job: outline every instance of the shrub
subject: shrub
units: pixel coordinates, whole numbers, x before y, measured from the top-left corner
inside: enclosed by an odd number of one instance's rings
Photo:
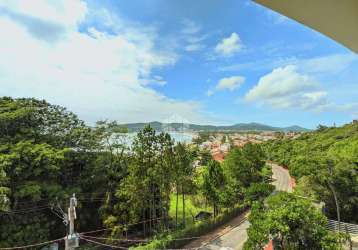
[[[134,250],[141,250],[158,249],[175,248],[179,248],[185,245],[191,241],[190,237],[198,237],[203,235],[224,224],[240,214],[247,210],[247,206],[242,205],[234,208],[230,210],[226,211],[214,218],[211,218],[207,220],[198,222],[189,226],[184,229],[163,234],[158,236],[149,243],[144,245],[138,246],[130,249]]]

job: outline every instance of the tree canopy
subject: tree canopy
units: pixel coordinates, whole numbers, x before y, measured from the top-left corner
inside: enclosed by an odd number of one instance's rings
[[[287,193],[279,193],[268,198],[265,204],[256,202],[253,206],[249,219],[251,225],[248,230],[248,239],[243,248],[249,250],[262,249],[272,239],[277,247],[277,249],[310,249],[314,250],[327,249],[333,249],[331,250],[341,249],[341,241],[345,238],[330,232],[325,226],[327,222],[326,218],[317,208],[312,205],[310,201],[297,197],[293,194]]]
[[[296,189],[299,193],[306,195],[310,195],[311,198],[325,202],[326,206],[326,213],[329,218],[337,219],[337,211],[335,197],[340,208],[341,219],[347,222],[358,223],[358,206],[358,124],[348,124],[341,127],[320,127],[317,131],[305,133],[296,139],[285,139],[268,142],[264,147],[269,159],[288,167],[290,174],[296,178],[298,182]]]

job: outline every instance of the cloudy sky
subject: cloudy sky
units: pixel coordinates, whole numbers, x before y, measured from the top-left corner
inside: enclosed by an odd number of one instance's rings
[[[210,124],[230,124],[242,122],[259,122],[277,126],[299,125],[314,129],[318,124],[339,125],[358,117],[358,55],[316,32],[250,1],[223,0],[104,0],[98,1],[86,0],[1,0],[0,5],[0,96],[44,98],[52,103],[62,105],[78,114],[80,118],[90,123],[100,119],[116,120],[123,122],[163,121],[171,117],[179,117],[193,123]]]

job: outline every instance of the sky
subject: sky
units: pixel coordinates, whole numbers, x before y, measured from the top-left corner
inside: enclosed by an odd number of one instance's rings
[[[170,0],[22,0],[1,0],[0,5],[0,96],[23,97],[33,97],[46,100],[51,103],[64,106],[75,113],[89,124],[105,119],[116,120],[121,123],[159,121],[186,122],[202,124],[219,124],[224,125],[251,122],[257,122],[275,126],[298,125],[314,129],[318,124],[331,125],[342,125],[358,117],[358,55],[334,41],[315,31],[253,2],[246,0]]]

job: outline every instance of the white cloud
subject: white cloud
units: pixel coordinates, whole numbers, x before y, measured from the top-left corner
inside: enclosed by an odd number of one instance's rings
[[[156,85],[163,86],[167,84],[167,81],[161,76],[155,75],[151,78],[145,79],[141,79],[139,82],[143,85]]]
[[[258,83],[245,95],[245,100],[251,102],[257,102],[261,104],[268,104],[277,108],[291,108],[293,107],[308,110],[318,110],[329,103],[326,98],[327,94],[325,91],[320,90],[320,85],[314,78],[308,75],[297,73],[297,67],[289,64],[288,66],[274,69],[272,72],[260,78]]]
[[[241,76],[230,76],[232,77],[228,77],[220,79],[214,88],[210,88],[206,93],[206,94],[208,97],[212,96],[215,92],[216,91],[221,91],[226,90],[233,91],[241,86],[245,81],[245,77]]]
[[[189,19],[184,19],[182,23],[183,27],[181,31],[181,34],[186,45],[184,46],[184,50],[188,52],[192,52],[201,50],[205,48],[206,47],[204,43],[205,39],[207,39],[207,35],[202,35],[201,32],[202,28],[199,24]]]
[[[219,90],[227,90],[225,89],[232,91],[239,87],[245,82],[245,78],[241,76],[231,76],[233,77],[222,78],[218,83],[216,86],[216,89]]]
[[[88,7],[81,1],[29,1],[20,5],[18,1],[10,1],[2,2],[0,7],[6,8],[6,12],[0,12],[0,27],[4,35],[0,40],[0,95],[4,95],[16,97],[32,97],[43,98],[51,102],[62,105],[79,114],[82,119],[91,122],[101,119],[114,119],[124,122],[162,120],[173,114],[177,114],[193,122],[205,122],[206,117],[200,113],[201,107],[198,102],[173,100],[149,88],[146,84],[151,81],[158,84],[166,84],[165,80],[159,76],[152,76],[152,70],[173,65],[178,57],[170,51],[159,50],[155,47],[157,36],[153,28],[132,26],[119,19],[112,23],[118,24],[115,34],[110,34],[90,26],[87,33],[78,32],[78,25],[85,17],[90,19]],[[46,27],[42,30],[34,30],[31,22],[34,18],[37,24],[53,23],[61,27],[61,34],[54,39],[48,39]],[[21,20],[8,14],[21,15]]]
[[[45,21],[57,23],[68,27],[72,26],[76,26],[79,22],[83,20],[87,12],[87,7],[85,1],[75,0],[50,1],[44,0],[29,0],[25,1],[17,0],[4,0],[0,2],[0,7],[4,8],[10,11],[14,11],[19,14],[40,19]]]
[[[260,78],[258,84],[247,93],[245,98],[249,101],[257,100],[262,99],[270,99],[290,95],[299,92],[309,90],[318,86],[314,79],[306,75],[299,74],[296,67],[292,65],[288,65],[288,66],[280,68],[275,69],[270,73]]]
[[[21,25],[31,34],[39,39],[53,42],[64,37],[69,29],[73,29],[84,19],[87,12],[87,6],[85,2],[80,1],[66,0],[53,2],[50,4],[44,0],[30,0],[26,1],[12,0],[5,0],[0,3],[0,13],[15,22]]]
[[[330,100],[329,96],[336,95],[337,87],[332,88],[326,81],[324,86],[319,82],[323,82],[324,77],[330,77],[341,74],[345,70],[349,68],[351,64],[357,61],[356,57],[350,54],[338,54],[334,55],[301,60],[296,60],[296,65],[289,65],[277,68],[268,74],[262,76],[254,87],[246,93],[244,99],[249,102],[254,102],[263,105],[268,105],[277,108],[295,108],[319,112],[341,112],[349,114],[354,118],[358,117],[357,107],[358,104],[354,102],[342,103],[337,103]]]
[[[355,62],[358,62],[358,56],[351,53],[346,53],[344,54],[335,54],[317,57],[306,59],[297,60],[296,64],[297,64],[300,69],[305,72],[312,73],[325,73],[336,74],[342,72]]]
[[[196,51],[198,51],[206,47],[202,44],[196,43],[192,43],[194,44],[189,44],[183,48],[185,49],[185,50],[189,52]]]
[[[184,19],[183,22],[184,28],[183,26],[182,33],[185,34],[191,35],[199,33],[202,27],[195,22],[189,19]]]
[[[353,102],[355,103],[350,103],[341,105],[337,105],[339,106],[337,107],[339,111],[341,111],[351,114],[352,118],[357,119],[358,119],[358,102]]]
[[[238,34],[237,33],[233,33],[228,37],[223,39],[220,43],[216,45],[215,50],[216,53],[220,55],[225,57],[229,57],[232,56],[238,52],[242,49],[242,43]]]
[[[286,57],[280,58],[272,58],[233,64],[219,67],[218,71],[231,72],[246,70],[250,70],[255,71],[266,70],[281,67],[288,65],[294,65],[301,71],[306,73],[321,74],[336,74],[340,73],[348,68],[353,64],[358,62],[358,56],[352,53],[342,53],[340,54],[333,54],[309,58]]]

